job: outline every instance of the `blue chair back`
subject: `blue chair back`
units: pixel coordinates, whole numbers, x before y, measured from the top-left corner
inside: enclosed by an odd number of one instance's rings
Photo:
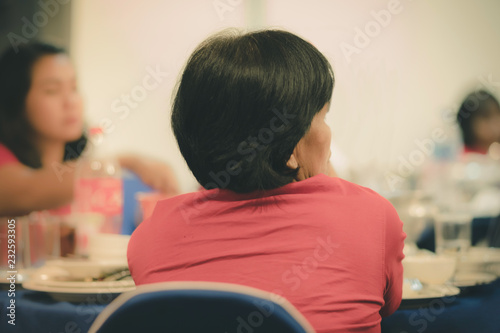
[[[281,332],[300,333],[314,332],[313,328],[301,314],[284,298],[274,294],[253,288],[233,284],[202,282],[167,282],[141,286],[134,291],[123,294],[113,301],[97,318],[89,332],[105,333],[126,332],[166,332],[179,333],[183,332],[252,333],[277,333]]]

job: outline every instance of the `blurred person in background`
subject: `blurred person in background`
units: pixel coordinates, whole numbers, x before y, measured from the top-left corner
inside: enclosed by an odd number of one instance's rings
[[[129,268],[136,285],[168,281],[208,281],[240,284],[279,294],[289,300],[310,322],[317,332],[380,332],[381,317],[390,315],[398,308],[402,297],[402,267],[404,235],[401,222],[392,204],[373,191],[334,176],[330,162],[331,131],[325,120],[330,104],[334,83],[333,71],[327,59],[310,43],[291,33],[278,30],[265,30],[243,34],[229,31],[209,38],[193,52],[184,70],[173,105],[172,126],[181,152],[193,174],[206,190],[174,197],[158,202],[151,217],[138,226],[131,238],[128,249]]]
[[[464,154],[474,153],[483,155],[487,154],[498,159],[500,150],[500,105],[498,101],[491,93],[484,90],[477,90],[467,95],[461,105],[457,114],[457,120],[460,127],[464,145]],[[473,223],[473,244],[480,240],[485,240],[488,246],[500,247],[500,217],[498,214],[498,200],[500,193],[497,187],[485,188],[494,184],[483,184],[479,185],[478,192],[472,201],[472,207],[480,207],[489,212],[494,212],[486,215],[498,215],[491,218],[476,219]],[[480,173],[476,178],[487,178],[493,175],[491,173],[487,175],[482,173],[489,171],[483,166]],[[481,161],[484,163],[492,163],[493,161],[487,159]]]
[[[79,158],[87,144],[87,139],[84,130],[83,103],[78,88],[75,70],[67,54],[63,49],[39,42],[33,42],[19,47],[18,53],[12,48],[7,49],[0,58],[0,216],[14,216],[24,215],[32,211],[51,209],[69,204],[72,200],[74,192],[75,160]],[[120,164],[138,175],[144,183],[164,193],[175,194],[179,193],[177,181],[170,167],[164,163],[130,154],[117,157]],[[61,163],[67,168],[59,175],[53,167],[54,163]]]
[[[457,119],[461,132],[464,145],[464,153],[470,153],[487,154],[489,149],[492,144],[500,142],[500,106],[498,100],[489,92],[482,90],[478,90],[467,95],[461,105],[457,114]]]
[[[466,206],[476,218],[472,221],[472,235],[471,239],[472,245],[485,244],[491,246],[500,246],[500,217],[498,217],[500,192],[496,185],[500,171],[498,162],[490,158],[498,150],[500,139],[500,106],[498,101],[491,93],[484,90],[477,90],[468,94],[464,99],[459,108],[456,116],[463,142],[463,155],[448,168],[442,169],[440,174],[435,175],[436,191],[442,191],[438,198],[442,200],[441,204],[451,210],[459,210]],[[420,248],[435,250],[435,236],[433,228],[428,228],[420,237],[417,243]]]

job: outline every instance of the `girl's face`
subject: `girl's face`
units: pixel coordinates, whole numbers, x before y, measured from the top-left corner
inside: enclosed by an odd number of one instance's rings
[[[474,133],[476,138],[476,142],[481,145],[488,146],[495,142],[500,142],[500,109],[497,103],[491,100],[485,103],[487,103],[484,108],[484,111],[477,115],[472,124]]]
[[[74,141],[81,137],[83,130],[83,112],[82,99],[78,91],[74,69],[68,57],[62,53],[55,55],[49,55],[41,57],[33,66],[31,80],[31,85],[26,100],[26,110],[27,118],[34,131],[36,140],[43,140],[67,142]]]

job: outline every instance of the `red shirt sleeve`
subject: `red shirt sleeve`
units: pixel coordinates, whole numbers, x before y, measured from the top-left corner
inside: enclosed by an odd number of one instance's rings
[[[403,231],[403,225],[394,207],[389,203],[387,203],[386,211],[385,250],[384,267],[386,283],[384,298],[385,303],[380,312],[381,316],[385,317],[390,315],[396,311],[400,304],[402,299],[403,271],[402,261],[404,257],[403,250],[406,235]]]
[[[18,163],[19,161],[15,155],[4,145],[0,143],[0,166],[13,163]]]

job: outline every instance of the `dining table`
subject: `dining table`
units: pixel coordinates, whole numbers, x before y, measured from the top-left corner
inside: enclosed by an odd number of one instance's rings
[[[382,319],[381,325],[382,333],[495,333],[500,332],[500,279],[492,283],[463,290],[460,295],[435,300],[424,305],[398,310],[390,316]],[[112,300],[114,296],[106,293],[88,296],[77,302],[71,302],[53,299],[50,295],[46,293],[20,289],[16,290],[15,301],[15,325],[9,324],[9,318],[6,313],[11,297],[8,296],[8,290],[4,287],[0,292],[0,332],[5,333],[17,332],[22,333],[78,333],[87,332],[94,321],[101,312]]]
[[[427,304],[405,309],[399,309],[392,315],[383,319],[381,325],[382,333],[500,333],[500,279],[489,284],[481,285],[462,289],[459,295],[432,300]]]

